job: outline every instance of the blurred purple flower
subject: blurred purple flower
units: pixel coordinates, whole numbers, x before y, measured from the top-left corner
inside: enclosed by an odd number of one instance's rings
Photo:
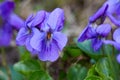
[[[117,26],[120,26],[120,1],[118,0],[107,0],[103,5],[94,15],[89,18],[90,22],[92,23],[96,21],[97,19],[102,18],[102,22],[104,22],[106,16],[108,16],[113,23]]]
[[[13,11],[15,7],[15,3],[13,1],[9,1],[7,0],[1,3],[0,4],[0,16],[1,16],[3,20],[7,20],[7,17],[8,19],[10,15]]]
[[[108,24],[102,24],[98,26],[97,25],[93,26],[94,25],[88,25],[85,29],[84,31],[83,29],[82,35],[81,33],[78,39],[79,42],[81,42],[85,40],[91,39],[92,41],[92,46],[94,50],[95,51],[99,50],[103,43],[103,39],[108,36],[108,35],[111,30],[111,26]]]
[[[12,28],[9,27],[10,25],[6,23],[6,24],[1,25],[5,27],[2,27],[2,29],[0,25],[0,28],[0,47],[7,46],[9,45],[12,37]]]
[[[13,12],[15,5],[16,4],[12,1],[9,1],[7,0],[1,3],[0,4],[0,47],[7,46],[11,45],[10,44],[11,38],[12,38],[13,30],[14,29],[18,30],[23,24],[23,20],[20,18],[15,14]]]

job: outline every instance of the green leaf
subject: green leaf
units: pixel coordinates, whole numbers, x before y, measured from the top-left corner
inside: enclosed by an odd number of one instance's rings
[[[95,52],[91,46],[91,40],[87,40],[83,42],[77,42],[77,40],[75,40],[76,43],[79,48],[84,52],[86,52],[84,53],[92,58],[96,59],[97,60],[101,57],[103,57],[102,50],[97,51]]]
[[[38,60],[24,60],[26,61],[21,61],[17,63],[14,65],[14,69],[22,74],[27,75],[31,73],[31,72],[40,71],[42,70],[42,68]]]
[[[68,60],[68,58],[72,57],[72,58],[80,56],[83,52],[74,44],[71,45],[67,46],[66,46],[64,50],[64,53],[62,57],[62,60]]]
[[[28,80],[52,80],[52,79],[48,74],[46,71],[45,72],[42,66],[41,66],[39,61],[38,60],[34,60],[30,59],[30,60],[21,61],[17,63],[14,65],[14,69],[25,76]]]
[[[98,74],[102,77],[103,77],[104,80],[113,80],[111,76],[112,72],[111,73],[111,68],[109,62],[107,58],[104,58],[100,60],[96,63],[96,65],[95,69]]]
[[[85,76],[86,78],[87,73],[87,69],[86,68],[81,66],[77,64],[73,65],[68,69],[67,79],[70,80],[84,80]]]
[[[76,46],[67,46],[66,49],[67,53],[71,56],[73,57],[77,57],[81,55],[82,53],[82,51]]]
[[[108,61],[107,58],[102,58],[104,59],[99,60],[96,64],[95,70],[100,74],[98,75],[105,76],[110,76],[110,73],[111,69]]]
[[[83,80],[103,80],[101,77],[93,75],[87,77]]]
[[[28,80],[52,80],[52,78],[44,71],[34,71],[36,72],[32,72],[29,76]]]
[[[8,79],[7,75],[2,72],[1,70],[0,73],[0,80],[8,80]]]
[[[23,47],[18,47],[18,48],[20,55],[20,59],[23,60],[27,60],[31,58],[31,54]]]
[[[101,59],[89,69],[87,76],[85,79],[86,80],[93,80],[93,78],[96,78],[94,80],[113,80],[113,79],[111,75],[111,69],[107,58],[103,58]]]
[[[24,80],[23,76],[14,70],[12,65],[10,65],[8,66],[10,70],[11,76],[12,79],[10,80]],[[1,69],[0,74],[0,80],[8,80],[8,77],[7,72],[5,67],[0,67],[0,71]],[[4,73],[1,73],[2,72]],[[4,77],[4,78],[3,79],[3,77]]]
[[[94,75],[98,75],[96,71],[95,70],[95,65],[93,65],[89,70],[87,75],[90,76]]]
[[[83,80],[103,80],[102,77],[100,77],[98,73],[97,73],[95,69],[96,65],[93,65],[89,70],[87,74],[87,77]]]

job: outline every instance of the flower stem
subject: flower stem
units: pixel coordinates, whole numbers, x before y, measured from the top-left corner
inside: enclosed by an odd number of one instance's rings
[[[114,42],[113,38],[113,35],[114,31],[112,28],[111,33],[111,38]],[[115,53],[114,47],[113,45],[112,48],[112,56],[114,56],[114,51]]]
[[[103,53],[105,53],[104,48],[105,45],[102,45],[102,53],[104,58],[105,54]]]
[[[11,80],[11,72],[7,64],[5,52],[3,47],[1,50],[2,50],[2,64],[5,68],[7,72],[8,78],[8,80]]]

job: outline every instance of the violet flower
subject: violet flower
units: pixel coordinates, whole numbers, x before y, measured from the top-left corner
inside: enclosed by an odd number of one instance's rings
[[[58,8],[56,8],[53,12],[49,13],[45,13],[47,14],[45,18],[46,18],[42,24],[41,25],[41,30],[37,29],[38,28],[33,28],[34,35],[33,36],[31,39],[30,43],[33,48],[39,51],[39,52],[38,56],[40,60],[45,61],[50,61],[52,62],[58,59],[59,55],[60,55],[59,52],[62,51],[62,50],[65,46],[67,42],[67,38],[61,31],[63,27],[64,21],[64,13],[62,9]]]
[[[37,51],[31,47],[30,42],[30,40],[33,35],[32,28],[32,24],[36,25],[38,24],[33,21],[35,18],[37,21],[36,16],[38,18],[39,23],[41,23],[39,22],[45,18],[41,18],[43,17],[41,15],[45,13],[42,11],[40,11],[40,13],[39,11],[35,17],[32,16],[34,15],[30,15],[26,20],[24,26],[20,29],[16,38],[16,41],[17,45],[22,46],[26,46],[27,50],[34,54],[37,54]],[[41,17],[40,18],[40,16],[41,16]]]
[[[62,33],[61,32],[62,28],[63,30],[64,18],[64,13],[62,9],[58,8],[57,8],[52,12],[50,13],[43,11],[44,12],[37,15],[29,22],[27,23],[32,26],[30,27],[31,31],[31,34],[25,32],[29,32],[27,31],[29,30],[25,31],[21,29],[19,32],[16,40],[18,44],[25,45],[26,43],[26,39],[28,39],[28,36],[32,35],[33,36],[29,38],[30,42],[30,45],[26,45],[26,47],[28,46],[37,51],[38,52],[37,54],[40,60],[45,61],[49,61],[53,62],[53,61],[57,60],[60,54],[59,53],[65,46],[67,42],[67,37]]]
[[[61,34],[62,27],[63,29],[64,19],[64,13],[62,9],[58,8],[56,8],[53,12],[49,13],[45,11],[42,11],[44,10],[38,12],[35,17],[29,17],[26,21],[26,22],[25,26],[21,28],[16,39],[17,44],[22,46],[25,45],[29,52],[30,51],[32,53],[36,53],[38,56],[40,60],[45,61],[53,61],[51,62],[56,61],[60,54],[59,55],[60,50],[61,52],[63,48],[66,44],[67,42],[67,38],[62,32]]]
[[[92,43],[92,46],[94,50],[95,51],[99,50],[103,43],[103,39],[108,36],[108,35],[111,30],[111,26],[108,24],[102,24],[98,26],[94,25],[96,26],[90,25],[88,25],[85,29],[84,31],[83,29],[82,35],[81,33],[78,39],[79,42],[81,42],[85,40],[91,39]]]
[[[108,16],[113,23],[117,26],[120,26],[120,1],[118,0],[107,0],[103,5],[94,15],[89,18],[90,22],[92,23],[96,21],[97,19],[102,18],[102,22],[104,22],[106,16]],[[115,15],[115,16],[114,17],[114,15]]]
[[[11,45],[10,44],[11,38],[12,38],[13,30],[14,29],[18,30],[22,25],[23,24],[23,20],[20,18],[15,14],[13,12],[15,5],[16,4],[12,1],[9,1],[7,0],[2,3],[0,3],[0,47],[7,46]]]

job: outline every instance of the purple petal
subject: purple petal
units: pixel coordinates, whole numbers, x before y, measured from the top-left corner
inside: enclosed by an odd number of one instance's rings
[[[3,19],[7,19],[10,14],[13,10],[15,6],[15,3],[12,1],[4,1],[4,2],[0,4],[0,15],[2,15]]]
[[[1,31],[0,33],[0,47],[3,46],[9,46],[10,44],[11,38],[11,34],[7,33],[1,34]],[[2,35],[2,36],[1,37],[1,35]]]
[[[31,26],[33,18],[33,14],[30,14],[26,20],[24,26],[27,28],[31,28]]]
[[[16,44],[19,45],[23,46],[24,44],[25,46],[25,42],[28,37],[29,33],[29,31],[25,28],[23,26],[23,29],[22,27],[18,33],[16,40]]]
[[[62,50],[65,46],[67,43],[67,38],[63,33],[59,32],[55,32],[54,31],[53,38],[56,42],[56,43],[61,51],[62,51]]]
[[[90,25],[90,27],[88,27],[88,30],[86,34],[88,39],[96,38],[97,37],[96,28],[96,27]]]
[[[111,14],[115,13],[116,8],[118,1],[119,0],[106,0],[108,1],[104,4],[108,4],[109,8],[108,6],[107,13],[111,13]]]
[[[45,32],[50,31],[50,27],[48,26],[46,22],[47,22],[48,18],[50,13],[46,12],[45,13],[45,18],[43,22],[37,26],[38,28]]]
[[[63,9],[57,8],[52,12],[50,13],[52,14],[50,14],[47,22],[50,27],[52,30],[56,30],[60,31],[63,27],[65,16],[64,18],[64,13]]]
[[[119,2],[115,5],[116,7],[116,13],[119,17],[120,15],[120,3]]]
[[[38,51],[41,51],[42,47],[41,48],[42,44],[42,40],[45,39],[45,34],[39,31],[38,29],[34,28],[33,29],[33,35],[30,41],[30,45],[35,49]]]
[[[92,39],[92,47],[94,50],[95,51],[99,50],[102,45],[102,41],[100,39],[96,38],[94,39]]]
[[[37,12],[36,16],[34,17],[32,22],[32,26],[36,26],[40,24],[45,18],[46,14],[45,16],[45,11],[41,10],[42,11]]]
[[[119,28],[115,30],[113,34],[113,39],[118,43],[120,43],[120,28]]]
[[[97,34],[96,33],[96,28],[93,28],[89,23],[84,30],[83,30],[78,39],[79,42],[83,42],[85,40],[95,38]]]
[[[99,25],[96,31],[100,36],[104,37],[108,36],[109,32],[111,31],[111,27],[110,24],[103,24]]]
[[[32,23],[32,22],[34,18],[33,14],[30,14],[27,18],[24,24],[25,27],[28,28],[32,28],[32,25],[31,27]]]
[[[117,58],[118,63],[120,63],[120,54],[118,54],[116,60]]]
[[[105,44],[108,44],[113,45],[116,49],[120,50],[120,44],[115,42],[116,41],[106,40],[102,42]]]
[[[89,18],[89,20],[92,24],[94,22],[102,16],[103,16],[108,8],[108,5],[106,4],[104,4],[94,15]]]
[[[108,13],[107,14],[107,15],[112,22],[117,26],[120,27],[120,20],[117,20],[112,14]]]
[[[82,42],[87,39],[87,35],[86,34],[88,31],[88,26],[86,27],[85,28],[79,36],[78,39],[79,42]]]
[[[28,51],[31,52],[32,55],[38,54],[38,51],[32,48],[32,45],[31,47],[30,42],[31,36],[29,36],[26,40],[25,45]]]
[[[15,14],[11,14],[10,17],[9,23],[16,29],[18,30],[22,27],[23,27],[24,22],[20,17]]]
[[[33,14],[30,14],[26,20],[25,22],[26,24],[30,22],[33,18]]]
[[[59,56],[59,50],[57,46],[53,41],[48,47],[46,44],[42,44],[45,45],[42,49],[42,50],[39,54],[39,59],[43,61],[49,61],[53,62],[57,60]]]

